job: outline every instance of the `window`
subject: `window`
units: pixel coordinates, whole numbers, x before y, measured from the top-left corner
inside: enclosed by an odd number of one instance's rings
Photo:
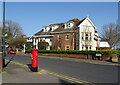
[[[82,32],[82,40],[84,40],[84,34]]]
[[[84,39],[82,35],[82,41]]]
[[[65,28],[65,25],[62,25],[63,28]]]
[[[91,37],[91,32],[90,35]]]
[[[59,34],[58,36],[58,40],[61,40],[61,38]]]
[[[84,49],[83,45],[82,47],[82,51]]]
[[[45,32],[47,32],[47,28],[45,28]]]
[[[88,34],[85,34],[85,39],[88,40]]]
[[[66,23],[66,27],[69,28],[71,27],[70,23]]]
[[[66,40],[69,40],[70,39],[70,35],[68,33],[66,36]]]
[[[51,41],[52,41],[51,37],[50,40]]]
[[[88,40],[88,37],[84,38],[87,40]]]
[[[88,34],[85,35],[88,36]]]
[[[90,41],[92,39],[90,36]]]
[[[58,50],[61,50],[61,48],[62,47],[58,46]]]
[[[68,44],[65,48],[65,50],[70,50],[70,46]]]
[[[86,50],[88,50],[88,47],[86,45]]]
[[[91,47],[90,45],[90,49],[91,51]]]
[[[52,28],[50,26],[50,31],[52,31]]]
[[[50,46],[50,50],[52,50],[52,46]]]
[[[68,25],[69,29],[70,27],[70,22]]]

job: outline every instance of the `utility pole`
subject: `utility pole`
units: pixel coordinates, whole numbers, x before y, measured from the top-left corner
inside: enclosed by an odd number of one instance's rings
[[[3,21],[2,34],[2,56],[3,68],[5,67],[5,58],[6,54],[5,49],[5,33],[4,35],[5,31],[5,0],[3,2]]]

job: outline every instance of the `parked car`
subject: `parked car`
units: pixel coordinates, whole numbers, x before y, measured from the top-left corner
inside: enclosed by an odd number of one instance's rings
[[[8,50],[7,53],[10,54],[16,54],[16,50],[15,52],[12,48],[11,50]]]

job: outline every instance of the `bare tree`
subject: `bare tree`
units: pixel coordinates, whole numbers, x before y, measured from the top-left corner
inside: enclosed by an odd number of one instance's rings
[[[9,20],[8,19],[5,23],[9,25],[4,27],[6,28],[5,29],[4,32],[7,33],[8,37],[7,36],[8,40],[9,40],[13,38],[21,37],[22,33],[23,35],[22,28],[18,23],[17,23],[13,21]]]
[[[120,36],[119,38],[120,34],[119,28],[120,29],[118,25],[113,23],[110,23],[102,26],[102,31],[101,35],[102,39],[103,40],[107,41],[111,47],[115,47],[120,41]]]

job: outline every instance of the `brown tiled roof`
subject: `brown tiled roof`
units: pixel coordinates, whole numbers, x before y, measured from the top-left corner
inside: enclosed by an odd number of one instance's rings
[[[54,24],[50,24],[49,26],[57,25],[61,25],[65,23],[56,23]]]
[[[35,35],[39,35],[43,33],[43,30],[40,31],[36,33],[35,34]]]
[[[84,18],[84,19],[80,21],[78,18],[73,18],[75,19],[71,19],[67,22],[73,21],[75,24],[72,28],[68,29],[64,29],[62,26],[66,23],[62,23],[50,24],[49,26],[55,25],[59,25],[59,28],[58,28],[53,31],[52,32],[62,32],[60,31],[67,32],[72,31],[78,28],[78,24],[79,25],[87,18]],[[43,32],[43,30],[40,31],[35,34],[35,36],[38,35],[48,35],[49,34],[50,36],[51,32],[51,30],[50,30],[47,32]]]
[[[40,31],[36,33],[35,32],[35,36],[40,35],[46,35],[50,33],[48,32],[43,32],[43,30]]]
[[[75,18],[76,19],[72,19],[68,21],[74,21],[75,23],[75,24],[72,28],[68,29],[64,29],[63,27],[60,27],[53,31],[54,32],[59,32],[64,31],[65,32],[72,31],[78,28],[78,24],[79,25],[87,18],[84,18],[84,19],[80,21],[79,19]]]
[[[74,21],[72,22],[77,22],[81,21],[77,18],[72,18],[74,19],[71,19],[67,22]]]
[[[67,31],[65,32],[69,31],[72,31],[74,29],[65,29],[61,27],[59,28],[58,28],[52,32],[56,32]]]

